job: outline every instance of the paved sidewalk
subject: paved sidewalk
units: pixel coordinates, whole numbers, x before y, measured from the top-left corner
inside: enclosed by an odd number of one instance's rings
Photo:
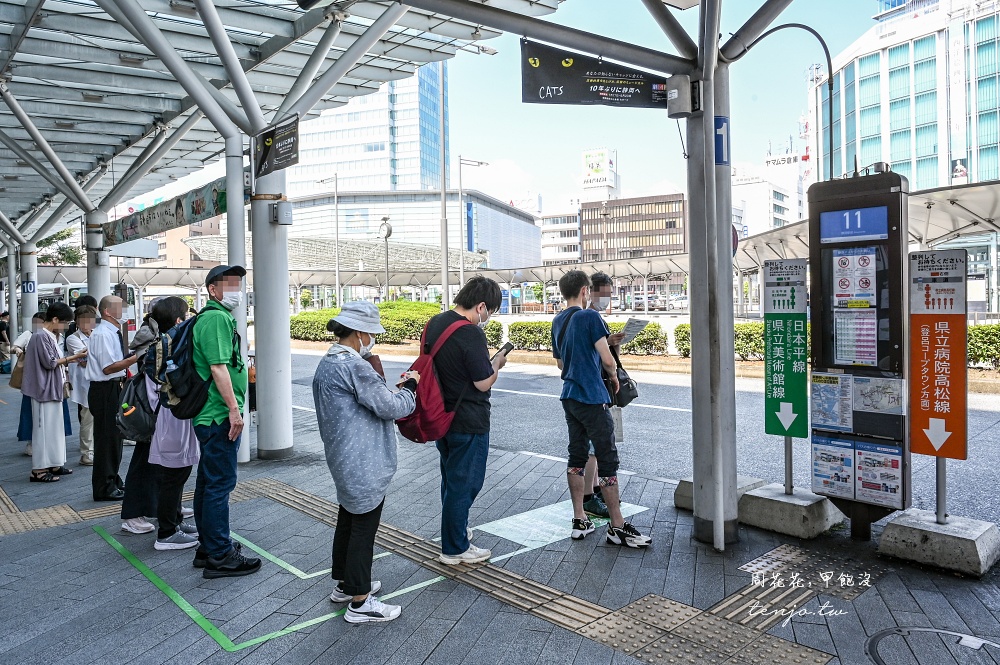
[[[491,451],[486,486],[471,512],[476,544],[494,550],[490,565],[446,567],[434,562],[440,505],[436,449],[407,442],[399,444],[399,469],[386,502],[374,571],[383,584],[383,597],[403,606],[403,615],[391,623],[351,626],[340,617],[343,606],[330,603],[329,559],[337,501],[312,413],[295,411],[297,455],[288,461],[243,464],[231,511],[233,533],[267,559],[258,575],[206,581],[191,565],[191,552],[156,552],[152,536],[122,535],[115,505],[91,502],[88,468],[69,463],[77,472],[52,486],[27,483],[29,462],[12,436],[20,396],[4,386],[0,395],[0,485],[0,609],[5,627],[0,663],[235,663],[594,663],[869,663],[865,643],[880,631],[904,627],[928,628],[1000,643],[1000,594],[995,573],[982,580],[965,579],[876,557],[873,544],[851,542],[843,531],[806,543],[754,529],[740,528],[741,541],[720,554],[691,538],[691,514],[674,508],[672,482],[623,474],[622,491],[637,526],[655,539],[643,552],[606,545],[599,531],[580,543],[567,538],[565,462],[533,454]],[[988,663],[1000,659],[1000,647],[950,633],[887,634],[876,645],[885,663]],[[800,612],[788,621],[773,610]]]

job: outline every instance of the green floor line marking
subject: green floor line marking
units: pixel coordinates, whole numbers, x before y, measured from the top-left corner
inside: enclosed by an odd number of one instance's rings
[[[261,556],[303,580],[312,578],[331,573],[329,568],[311,573],[305,573],[293,565],[272,554],[235,533],[231,533],[231,537],[241,543]]]
[[[145,577],[222,647],[226,652],[235,652],[277,638],[293,633],[343,615],[346,611],[346,607],[334,612],[243,642],[236,644],[190,603],[187,601],[135,555],[100,526],[93,526],[93,530]],[[446,577],[440,576],[379,597],[386,600],[404,595],[424,588],[445,580]],[[259,550],[246,540],[232,534],[232,536],[286,570],[290,568],[298,570],[273,556]],[[374,557],[379,558],[391,554],[387,552]],[[327,570],[309,575],[313,577]]]
[[[224,649],[231,652],[237,650],[236,645],[209,620],[129,550],[99,526],[93,526],[93,530],[165,595]]]

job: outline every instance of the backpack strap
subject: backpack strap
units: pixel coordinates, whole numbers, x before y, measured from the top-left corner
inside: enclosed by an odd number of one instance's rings
[[[460,328],[466,325],[473,325],[468,320],[464,318],[449,325],[439,337],[430,351],[429,354],[432,358],[436,356],[444,344],[451,336],[455,332]],[[426,348],[424,340],[426,335],[427,327],[426,325],[421,340],[422,348]]]

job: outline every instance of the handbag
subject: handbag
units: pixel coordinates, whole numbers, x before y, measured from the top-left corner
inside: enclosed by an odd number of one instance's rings
[[[71,382],[67,380],[68,381],[64,381],[63,388],[63,393],[64,399],[69,399],[72,395],[72,386]]]
[[[611,351],[616,363],[616,373],[619,384],[619,389],[617,393],[613,393],[613,385],[610,380],[605,379],[605,383],[610,397],[612,406],[622,407],[626,406],[638,397],[638,388],[636,383],[622,366],[619,356],[615,348],[611,346]]]
[[[12,388],[20,390],[22,385],[24,361],[23,356],[18,359],[18,361],[12,370],[9,385]]]

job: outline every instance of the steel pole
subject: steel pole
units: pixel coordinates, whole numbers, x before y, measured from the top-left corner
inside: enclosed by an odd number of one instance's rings
[[[21,281],[22,289],[21,304],[22,330],[31,330],[31,318],[38,310],[37,275],[37,245],[29,242],[20,245],[19,249],[21,268]]]
[[[784,440],[785,472],[785,484],[784,491],[786,495],[793,495],[793,475],[792,471],[793,465],[793,456],[792,437],[785,435]]]
[[[85,214],[87,261],[87,273],[88,293],[98,300],[107,295],[111,294],[110,252],[105,248],[103,226],[108,220],[108,213],[98,208]]]
[[[32,234],[31,241],[37,242],[42,239],[55,226],[74,204],[73,200],[67,197],[49,216],[43,224]],[[107,165],[103,163],[99,170],[90,176],[90,178],[82,185],[84,192],[89,192],[104,176],[107,172]],[[29,224],[25,224],[21,229],[24,234],[28,232]]]
[[[384,239],[385,249],[385,288],[384,301],[388,303],[389,297],[389,256],[388,239],[388,235]]]
[[[330,50],[342,31],[342,14],[338,14],[328,25],[314,47],[312,53],[300,72],[275,115],[276,119],[284,116],[290,107],[295,103],[316,77]]]
[[[947,524],[947,458],[941,457],[936,457],[936,522],[939,524]]]
[[[462,156],[458,154],[458,194],[460,235],[460,239],[459,284],[460,289],[465,285],[464,256],[467,247],[466,228],[466,212],[463,200],[462,171]]]
[[[246,231],[244,197],[243,136],[237,135],[225,139],[227,251],[227,261],[229,265],[246,266]],[[241,280],[241,292],[243,296],[243,305],[233,310],[240,339],[240,353],[245,365],[248,359],[247,287],[245,280]],[[238,452],[238,462],[245,463],[250,461],[250,443],[249,428],[246,428],[248,434],[241,437]],[[249,424],[249,401],[245,400],[243,412],[244,422]]]
[[[4,237],[3,242],[7,249],[6,265],[7,267],[7,308],[10,315],[9,320],[9,324],[11,329],[9,338],[12,342],[19,335],[20,321],[18,313],[17,282],[17,269],[16,244]]]
[[[255,305],[255,321],[267,322],[265,326],[255,326],[255,349],[266,351],[256,354],[258,403],[262,408],[258,412],[257,441],[258,457],[262,459],[283,459],[293,455],[293,430],[291,376],[290,319],[288,296],[288,273],[287,226],[271,223],[271,208],[285,191],[285,171],[277,171],[256,180],[256,189],[251,199],[251,212]]]
[[[442,259],[441,272],[442,301],[441,303],[443,312],[450,309],[450,299],[448,253],[447,192],[447,161],[446,140],[445,97],[445,86],[444,61],[439,63],[440,139],[440,154],[441,172],[440,176],[441,192],[441,214],[440,227]]]
[[[718,406],[719,439],[717,446],[720,456],[716,463],[716,471],[720,473],[716,512],[723,525],[725,542],[735,542],[738,538],[738,516],[736,458],[736,406],[733,289],[732,205],[732,171],[730,166],[719,165],[714,168],[715,189],[716,251],[715,292],[717,306],[715,312],[719,343],[717,347],[719,365],[717,382],[714,387]],[[729,65],[719,62],[714,75],[714,101],[715,115],[730,119]],[[710,123],[713,139],[715,135],[715,120]],[[728,155],[730,163],[733,156]]]
[[[343,307],[341,284],[340,267],[339,223],[339,173],[334,173],[334,196],[335,218],[335,265],[336,307]]]

